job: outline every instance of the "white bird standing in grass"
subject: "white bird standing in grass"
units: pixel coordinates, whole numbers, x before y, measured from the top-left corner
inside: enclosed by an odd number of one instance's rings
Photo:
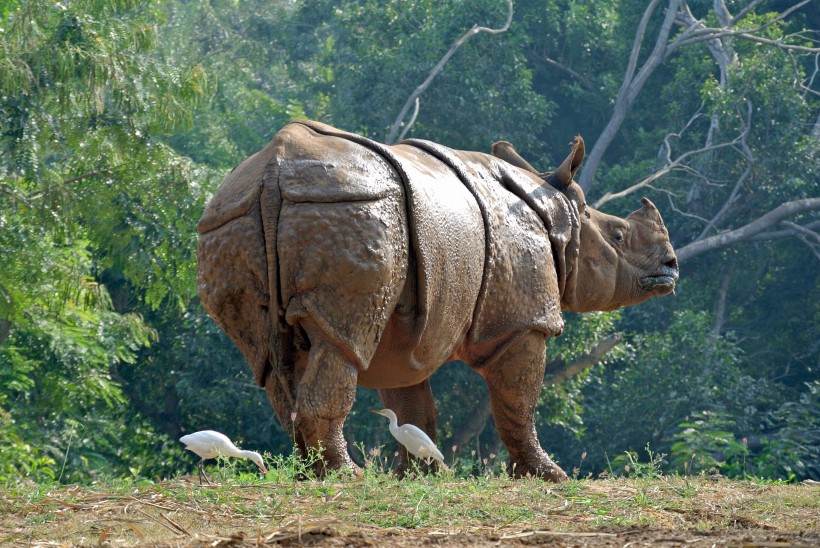
[[[204,464],[205,460],[216,458],[220,456],[243,458],[251,459],[259,468],[263,474],[268,474],[261,455],[257,452],[238,449],[226,435],[210,430],[204,430],[180,437],[180,441],[186,445],[186,449],[202,457],[198,464],[201,485],[203,476],[210,486],[210,481],[204,471]]]
[[[443,461],[444,457],[435,444],[424,431],[412,424],[406,424],[399,426],[396,414],[391,409],[383,409],[381,410],[370,410],[375,413],[384,416],[390,420],[389,429],[394,438],[406,448],[408,452],[418,458],[425,460],[429,463],[431,459],[436,461],[446,470],[447,468]]]

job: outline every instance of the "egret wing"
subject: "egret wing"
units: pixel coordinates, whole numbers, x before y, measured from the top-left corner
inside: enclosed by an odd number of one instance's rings
[[[431,458],[443,461],[443,456],[434,443],[424,431],[411,424],[404,424],[399,429],[402,439],[398,440],[405,446],[410,453],[417,457],[422,459]]]

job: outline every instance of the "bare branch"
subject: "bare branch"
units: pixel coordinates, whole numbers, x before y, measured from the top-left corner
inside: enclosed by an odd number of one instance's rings
[[[819,261],[820,259],[820,247],[816,244],[810,241],[802,235],[797,234],[797,238],[807,246],[812,252]]]
[[[682,216],[694,219],[700,221],[704,223],[708,223],[710,221],[700,216],[680,209],[676,206],[672,198],[672,194],[673,193],[669,192],[669,204],[672,210],[676,213]]]
[[[794,232],[799,234],[809,239],[815,240],[817,244],[820,244],[820,235],[813,231],[807,228],[788,221],[783,221],[780,225],[785,226]]]
[[[544,387],[555,385],[565,381],[574,376],[599,363],[605,356],[609,352],[623,340],[619,334],[613,334],[599,342],[593,350],[568,364],[559,363],[556,367],[548,368],[547,373],[552,376],[544,382]]]
[[[407,115],[410,108],[416,100],[430,85],[435,78],[443,69],[445,65],[461,46],[474,36],[480,33],[499,34],[507,31],[511,23],[513,15],[513,4],[512,0],[508,0],[508,14],[507,19],[503,27],[498,29],[493,29],[486,27],[474,26],[460,37],[450,48],[431,71],[425,81],[414,90],[414,92],[410,95],[396,118],[385,142],[388,144],[393,144],[401,124]]]
[[[813,87],[815,78],[820,71],[820,53],[814,55],[814,69],[810,78],[807,84],[802,87],[807,92],[820,95],[812,89]],[[816,137],[820,137],[820,130],[818,127],[820,124],[820,114],[811,135]]]
[[[732,191],[724,204],[718,212],[703,230],[697,239],[701,239],[705,237],[708,232],[713,229],[717,230],[717,225],[725,216],[737,201],[739,193],[752,171],[755,162],[753,154],[746,141],[746,137],[750,129],[751,125],[752,103],[747,100],[747,115],[743,131],[738,138],[743,156],[747,159],[747,164],[745,169],[738,179]]]
[[[762,25],[753,31],[756,32],[763,30],[785,19],[793,12],[814,1],[815,0],[804,0],[779,13],[773,20],[763,25]],[[733,19],[730,26],[734,26],[739,21],[748,14],[750,10],[744,9],[738,16]],[[751,3],[755,5],[755,2]]]
[[[796,231],[788,227],[787,229],[774,231],[762,232],[748,239],[747,241],[765,241],[790,237],[794,237]],[[820,220],[818,220],[801,226],[802,229],[813,231],[820,228]],[[785,222],[781,223],[783,226]],[[794,226],[800,226],[799,224]]]
[[[398,138],[398,141],[402,141],[404,138],[407,132],[411,129],[415,122],[419,112],[420,105],[420,101],[419,97],[416,97],[415,102],[414,110],[410,120],[405,126],[402,131]]]
[[[731,26],[731,15],[728,9],[724,0],[713,0],[713,10],[718,20],[723,27]],[[684,4],[684,6],[688,12],[688,6]]]
[[[722,42],[716,38],[706,40],[706,45],[713,57],[716,61],[720,70],[720,86],[724,88],[728,79],[728,68],[731,63],[731,56],[729,52]],[[678,22],[686,26],[688,31],[694,32],[705,27],[705,25],[694,17],[686,4],[684,4],[679,12],[678,18]],[[731,18],[725,5],[723,0],[715,0],[715,10],[721,22]],[[671,48],[677,47],[672,42]]]
[[[639,55],[643,42],[647,26],[651,17],[658,5],[659,0],[653,0],[646,9],[642,17],[638,27],[630,54],[627,68],[619,94],[626,93],[634,77],[634,73],[636,69]]]
[[[814,0],[804,0],[780,13],[770,21],[755,28],[735,30],[731,30],[738,22],[750,12],[749,8],[743,10],[740,15],[731,19],[729,24],[721,28],[706,27],[703,23],[698,22],[697,29],[691,33],[685,33],[677,38],[670,46],[670,53],[676,49],[685,45],[726,36],[740,36],[744,38],[765,43],[786,49],[792,49],[811,52],[819,51],[815,48],[787,44],[773,40],[763,39],[754,35],[774,25],[788,17],[791,13]]]
[[[579,82],[585,88],[591,91],[594,91],[594,86],[591,80],[583,75],[578,73],[569,67],[548,57],[544,56],[542,59],[551,66],[567,74]]]
[[[787,218],[801,213],[820,209],[820,198],[808,198],[784,203],[754,221],[740,228],[712,236],[704,239],[696,240],[677,250],[676,254],[680,263],[707,252],[747,240],[769,228],[776,225]]]
[[[754,1],[736,17],[730,18],[723,0],[716,0],[715,5],[719,21],[730,23],[731,27],[711,28],[693,17],[685,2],[678,0],[669,0],[665,18],[658,33],[654,49],[636,73],[638,59],[646,31],[646,23],[660,3],[654,0],[646,8],[636,33],[626,72],[615,103],[612,116],[590,151],[578,180],[584,190],[589,190],[606,151],[614,140],[632,105],[652,73],[678,49],[686,45],[705,41],[720,65],[730,60],[724,46],[720,44],[720,38],[734,36],[784,49],[815,53],[820,49],[787,43],[754,35],[783,20],[796,10],[808,4],[811,0],[803,0],[783,11],[766,23],[754,28],[735,30],[731,28],[750,13],[760,2]],[[669,40],[671,24],[676,24],[686,27],[674,40]],[[726,68],[722,67],[722,80]]]
[[[695,156],[716,150],[737,145],[745,135],[745,132],[731,141],[714,145],[708,145],[701,148],[683,153],[675,159],[671,159],[671,147],[670,138],[675,137],[680,137],[696,118],[701,115],[697,112],[680,132],[668,134],[664,139],[663,147],[665,163],[648,176],[618,192],[608,192],[594,203],[593,207],[597,209],[607,202],[624,197],[650,185],[655,181],[675,170],[687,170],[692,169],[685,165],[686,161]]]
[[[815,53],[820,52],[820,47],[812,47],[786,43],[780,40],[775,40],[761,37],[753,34],[749,31],[735,31],[724,29],[719,29],[705,28],[703,32],[685,39],[675,44],[675,49],[683,46],[714,39],[729,36],[742,38],[750,41],[773,46],[785,50],[799,51],[806,53]],[[673,51],[670,47],[669,54]]]
[[[659,0],[653,0],[644,13],[634,40],[629,62],[622,84],[615,102],[613,114],[589,154],[578,180],[581,187],[586,191],[590,187],[605,152],[617,134],[636,98],[651,75],[663,61],[666,56],[667,41],[676,17],[681,0],[670,0],[663,23],[657,37],[653,51],[646,60],[636,75],[635,72],[639,55],[648,21],[657,6]]]
[[[739,21],[754,10],[757,6],[763,2],[763,0],[755,0],[742,9],[738,14],[738,15],[730,19],[729,23],[725,25],[729,27],[733,26]]]

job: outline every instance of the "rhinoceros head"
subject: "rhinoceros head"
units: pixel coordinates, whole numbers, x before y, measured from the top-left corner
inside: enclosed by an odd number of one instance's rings
[[[610,310],[620,307],[637,304],[656,296],[666,295],[674,290],[678,274],[677,258],[670,243],[668,233],[658,209],[646,198],[642,198],[642,207],[630,214],[624,219],[595,210],[587,205],[583,190],[573,179],[584,157],[584,141],[578,136],[575,140],[572,152],[556,171],[545,175],[545,180],[572,200],[578,208],[581,222],[579,251],[575,284],[562,298],[562,305],[571,311]]]
[[[646,198],[641,199],[642,207],[624,219],[595,210],[587,205],[583,190],[573,179],[581,164],[584,154],[584,142],[579,135],[574,141],[572,152],[556,171],[538,174],[548,183],[574,202],[579,212],[581,224],[579,249],[573,282],[568,284],[562,298],[562,307],[577,312],[600,310],[610,310],[643,302],[655,296],[665,295],[673,291],[679,274],[677,259],[669,240],[668,233],[658,209]],[[537,173],[531,165],[518,155],[510,143],[500,142],[493,145],[493,154],[522,169]]]

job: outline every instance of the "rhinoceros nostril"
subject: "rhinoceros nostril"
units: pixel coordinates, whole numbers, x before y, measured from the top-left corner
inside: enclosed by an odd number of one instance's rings
[[[664,276],[672,277],[673,282],[677,280],[679,276],[678,263],[676,258],[672,258],[664,262],[661,268],[662,274]]]

